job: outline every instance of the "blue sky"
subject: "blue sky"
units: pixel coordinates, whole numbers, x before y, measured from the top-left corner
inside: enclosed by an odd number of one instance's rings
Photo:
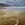
[[[14,2],[7,2],[3,4],[14,5],[24,5],[24,2],[20,3]]]
[[[5,3],[3,4],[14,5],[24,5],[25,0],[0,0],[0,2],[7,2]]]
[[[13,2],[6,2],[6,5],[8,3],[8,5],[24,5],[23,1],[22,3]]]

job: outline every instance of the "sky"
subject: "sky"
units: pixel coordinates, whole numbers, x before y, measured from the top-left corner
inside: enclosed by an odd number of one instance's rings
[[[14,5],[25,5],[25,0],[0,0],[0,2],[6,2],[3,4]]]

